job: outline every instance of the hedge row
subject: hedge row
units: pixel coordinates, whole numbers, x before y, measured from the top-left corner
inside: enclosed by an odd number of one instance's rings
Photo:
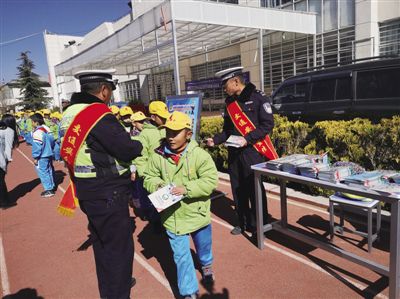
[[[358,118],[347,121],[325,121],[317,122],[312,125],[298,121],[293,122],[284,117],[275,114],[275,126],[271,138],[280,157],[296,153],[317,154],[328,152],[331,162],[342,161],[351,161],[359,164],[368,170],[379,169],[383,169],[400,170],[400,116],[395,116],[390,119],[383,119],[378,123],[374,124],[370,120]],[[220,117],[205,117],[201,119],[200,138],[204,138],[209,137],[222,130],[223,119]],[[227,168],[227,151],[224,146],[220,146],[213,149],[207,149],[214,159],[219,169],[223,170]]]

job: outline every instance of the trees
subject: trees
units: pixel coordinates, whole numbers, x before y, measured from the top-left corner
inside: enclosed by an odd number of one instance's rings
[[[38,110],[46,107],[48,100],[46,97],[48,93],[45,89],[41,88],[41,83],[38,75],[33,72],[35,66],[32,60],[29,59],[28,55],[29,51],[25,51],[20,53],[20,58],[17,60],[21,60],[21,64],[17,67],[18,71],[20,88],[21,88],[21,93],[23,97],[23,105],[25,109]]]

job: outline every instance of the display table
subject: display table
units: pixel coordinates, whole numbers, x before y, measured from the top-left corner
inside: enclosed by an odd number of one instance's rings
[[[338,183],[338,184],[279,171],[268,170],[265,166],[265,162],[251,167],[254,171],[255,175],[256,205],[257,243],[258,249],[263,249],[264,245],[264,233],[271,230],[275,230],[302,241],[303,242],[337,255],[370,269],[382,275],[389,277],[389,298],[400,298],[400,262],[399,258],[400,254],[400,218],[399,199],[393,196],[383,195],[375,191],[352,187]],[[390,258],[389,267],[384,266],[375,262],[339,248],[328,242],[322,242],[288,228],[287,217],[287,205],[286,184],[288,181],[302,184],[315,186],[336,191],[355,194],[387,203],[391,204],[390,241]],[[278,178],[280,186],[280,196],[281,220],[263,225],[262,215],[263,215],[261,200],[262,200],[261,191],[262,175]]]

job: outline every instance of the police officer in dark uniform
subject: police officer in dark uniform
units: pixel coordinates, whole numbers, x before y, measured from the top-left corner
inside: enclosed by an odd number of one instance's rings
[[[238,136],[239,147],[228,147],[228,167],[232,191],[238,217],[238,225],[230,232],[234,235],[240,234],[245,230],[255,233],[256,225],[255,191],[254,174],[250,166],[262,162],[266,159],[252,146],[257,142],[264,139],[267,134],[271,133],[274,126],[274,121],[271,107],[269,99],[251,83],[245,83],[242,71],[243,67],[234,67],[216,73],[216,77],[221,78],[223,88],[228,95],[225,102],[227,107],[232,102],[237,101],[242,111],[254,125],[255,129],[243,137],[241,133],[237,130],[226,108],[225,109],[223,131],[212,138],[206,140],[208,146],[218,145],[225,142],[232,135]],[[262,195],[264,223],[267,221],[266,198],[264,186],[262,184]]]
[[[101,298],[129,298],[131,288],[135,282],[132,273],[134,246],[132,234],[134,227],[133,221],[129,214],[129,201],[131,197],[131,186],[129,165],[132,160],[139,156],[142,150],[141,142],[133,141],[114,115],[110,113],[100,118],[90,130],[85,141],[78,152],[74,168],[73,180],[75,184],[81,210],[85,213],[88,219],[95,259],[99,290]],[[112,79],[112,70],[91,70],[78,72],[74,77],[80,80],[81,92],[72,95],[70,104],[64,113],[61,129],[66,130],[74,117],[87,106],[93,103],[99,103],[108,104],[116,87],[115,83]]]

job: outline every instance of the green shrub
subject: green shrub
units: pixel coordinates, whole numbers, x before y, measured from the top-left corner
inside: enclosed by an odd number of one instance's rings
[[[400,116],[395,116],[389,119],[382,119],[377,125],[366,119],[357,118],[346,121],[323,121],[317,122],[313,125],[298,121],[292,122],[285,117],[274,115],[275,126],[271,138],[280,157],[296,153],[317,154],[328,152],[331,162],[342,161],[351,161],[359,164],[368,170],[379,169],[385,169],[400,170]],[[222,131],[223,117],[204,117],[201,119],[200,138],[202,139],[213,136]],[[227,149],[221,145],[212,149],[206,148],[214,159],[219,170],[226,171],[227,167]],[[330,191],[314,187],[307,189],[310,194],[328,195]]]

